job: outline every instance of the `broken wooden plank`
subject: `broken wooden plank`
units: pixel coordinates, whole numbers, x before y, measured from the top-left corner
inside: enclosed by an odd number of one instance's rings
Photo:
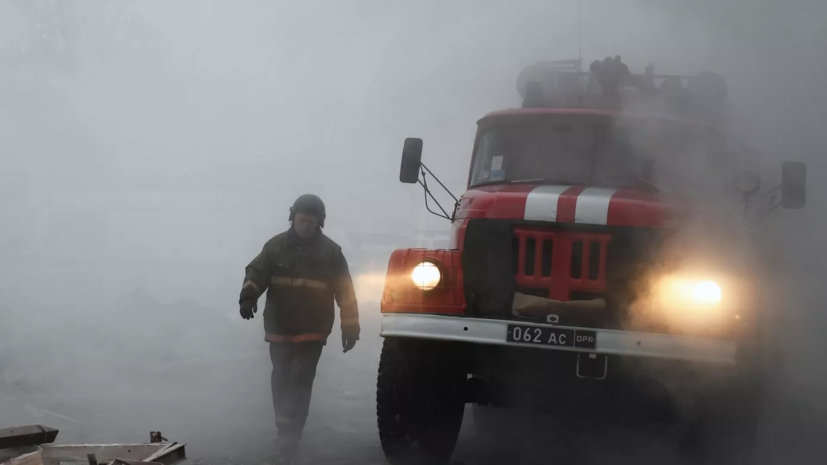
[[[4,464],[10,460],[19,456],[39,451],[39,446],[27,446],[23,447],[4,449],[0,449],[0,464]]]
[[[44,464],[40,450],[26,454],[13,458],[6,462],[3,462],[2,465],[44,465]]]
[[[186,443],[173,443],[171,444],[166,444],[166,447],[152,455],[144,459],[144,462],[156,462],[165,465],[174,465],[183,462],[187,459],[185,449]]]
[[[157,462],[148,462],[145,460],[141,461],[137,460],[121,459],[116,459],[109,465],[164,465]]]
[[[150,456],[165,446],[165,444],[119,444],[97,445],[48,445],[42,446],[43,452],[43,456],[45,460],[56,460],[62,462],[87,462],[87,458],[88,454],[95,454],[96,458],[99,462],[110,462],[118,458],[141,460]]]
[[[69,445],[54,445],[48,444],[40,446],[44,462],[71,462],[88,463],[88,454],[95,454],[96,458],[99,463],[112,461],[117,458],[136,460],[142,460],[167,447],[169,444],[91,444]],[[33,452],[32,447],[15,449],[0,449],[0,463],[26,453]]]
[[[0,449],[14,448],[40,445],[54,442],[59,430],[41,425],[28,425],[17,427],[4,429],[0,430]]]

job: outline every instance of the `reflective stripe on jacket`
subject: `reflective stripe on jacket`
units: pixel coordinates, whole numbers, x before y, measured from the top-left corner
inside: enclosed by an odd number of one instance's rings
[[[358,309],[352,281],[345,258],[339,246],[320,231],[311,239],[302,239],[291,229],[272,238],[263,247],[261,252],[246,268],[246,274],[242,289],[242,299],[266,293],[266,302],[263,314],[267,342],[278,342],[324,341],[331,332],[334,320],[334,300],[342,310],[340,316],[343,327],[358,328]]]

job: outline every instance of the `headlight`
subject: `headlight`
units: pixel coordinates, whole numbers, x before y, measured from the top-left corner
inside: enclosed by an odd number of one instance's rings
[[[648,290],[639,292],[640,299],[630,307],[630,318],[643,327],[664,328],[672,333],[687,334],[700,334],[708,336],[731,336],[736,327],[740,327],[752,320],[740,318],[752,307],[748,289],[741,285],[739,279],[721,273],[690,270],[669,275],[652,276],[648,284]]]
[[[662,282],[659,294],[661,304],[673,308],[688,309],[686,310],[712,308],[716,307],[721,303],[722,297],[722,289],[715,281],[707,280],[667,279]]]
[[[438,267],[432,262],[425,261],[420,263],[414,267],[411,277],[415,285],[421,289],[427,291],[436,288],[441,279],[441,273]]]
[[[720,286],[713,281],[706,280],[693,284],[692,295],[692,299],[695,304],[707,306],[712,305],[716,305],[720,303],[722,295]]]

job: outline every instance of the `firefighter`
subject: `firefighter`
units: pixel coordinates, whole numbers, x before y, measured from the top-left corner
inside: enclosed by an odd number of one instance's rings
[[[292,456],[301,438],[308,412],[317,364],[334,322],[334,299],[340,308],[341,330],[343,352],[351,351],[359,337],[360,328],[356,298],[347,263],[340,247],[322,233],[326,214],[324,204],[318,196],[307,194],[299,197],[290,209],[289,219],[291,226],[289,230],[270,239],[247,267],[239,301],[241,317],[251,320],[257,312],[257,300],[266,292],[266,302],[263,314],[266,340],[269,344],[272,364],[271,387],[277,427],[279,453],[285,458]]]
[[[620,108],[621,100],[619,88],[634,80],[634,76],[630,73],[628,66],[622,62],[620,56],[615,56],[614,58],[608,57],[604,61],[596,60],[590,66],[590,71],[600,85],[603,94],[604,104],[610,108]]]

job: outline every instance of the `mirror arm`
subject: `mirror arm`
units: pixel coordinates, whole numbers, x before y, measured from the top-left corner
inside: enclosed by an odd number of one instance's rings
[[[764,216],[778,206],[771,206],[776,201],[781,189],[780,185],[771,189],[757,197],[752,199],[744,199],[745,207],[745,211],[744,218],[748,220],[748,216],[749,210],[756,206],[757,211],[754,216],[756,218],[754,222],[747,227],[749,227],[758,222]]]
[[[753,227],[766,217],[781,205],[780,199],[777,202],[778,192],[776,192],[768,201],[762,209],[756,214],[756,218],[754,220],[750,225],[750,227]],[[770,192],[780,191],[780,187],[779,187]]]
[[[422,186],[425,192],[425,200],[426,208],[431,214],[448,220],[453,221],[456,214],[456,207],[459,201],[452,193],[424,164],[420,163],[421,179],[418,179],[419,184]],[[449,215],[432,193],[427,184],[427,175],[430,174],[445,191],[454,199],[455,203],[454,211],[452,215]],[[434,201],[439,209],[443,213],[436,212],[431,209],[428,199],[429,197]]]
[[[455,202],[458,202],[458,200],[446,186],[432,173],[430,169],[426,168],[428,167],[422,163],[421,166],[423,170],[422,173],[424,179],[425,171],[432,176],[447,193],[453,198]]]
[[[767,216],[781,205],[781,201],[778,201],[759,215],[753,222],[750,226],[751,227],[755,226],[757,224]]]
[[[432,214],[439,217],[451,220],[451,218],[444,209],[438,201],[433,195],[428,187],[425,173],[423,170],[422,175],[422,179],[418,180],[419,184],[423,187],[425,195],[425,199],[426,209]],[[441,214],[432,210],[429,204],[428,198],[430,197],[435,203],[442,212]]]
[[[773,199],[777,196],[780,191],[782,187],[781,185],[778,186],[766,192],[752,201],[753,205],[773,195]]]

